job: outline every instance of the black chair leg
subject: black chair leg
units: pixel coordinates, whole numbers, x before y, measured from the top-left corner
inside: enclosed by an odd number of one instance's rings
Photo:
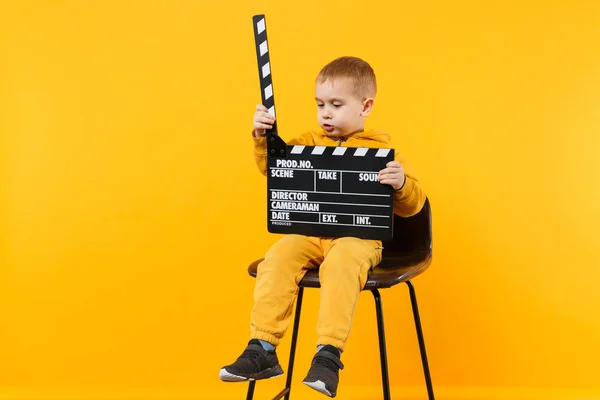
[[[246,400],[252,400],[253,398],[254,391],[255,387],[255,381],[253,380],[249,382],[249,386],[248,388]]]
[[[294,363],[297,340],[299,328],[303,295],[304,288],[300,287],[298,293],[296,303],[296,307],[293,330],[289,361],[288,366],[288,370],[286,382],[286,388],[287,392],[285,396],[285,400],[289,400],[291,388],[292,380],[292,375]]]
[[[416,295],[414,287],[410,281],[406,281],[408,286],[410,295],[413,313],[418,339],[419,344],[422,363],[425,377],[428,395],[428,400],[435,400],[433,388],[427,356],[422,328],[419,314]]]
[[[390,400],[391,396],[390,393],[389,378],[387,356],[383,315],[383,311],[380,293],[377,289],[373,289],[372,292],[375,300],[377,320],[380,355],[382,377],[383,393],[384,400]]]
[[[278,400],[285,396],[285,400],[289,400],[291,388],[293,368],[299,327],[303,295],[303,288],[300,287],[297,295],[295,316],[294,321],[292,338],[286,383],[286,387],[271,400]],[[252,400],[256,381],[250,381],[249,384],[246,400]]]

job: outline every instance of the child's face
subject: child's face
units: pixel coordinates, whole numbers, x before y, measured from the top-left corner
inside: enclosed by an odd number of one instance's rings
[[[326,134],[333,137],[342,137],[355,132],[363,130],[365,117],[369,114],[373,101],[372,99],[362,100],[353,93],[353,83],[351,79],[347,78],[323,81],[317,81],[316,88],[316,99],[319,125],[323,128]]]

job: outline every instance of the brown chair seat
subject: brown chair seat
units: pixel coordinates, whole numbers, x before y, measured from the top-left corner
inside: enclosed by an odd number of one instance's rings
[[[412,279],[426,270],[430,264],[432,259],[431,252],[423,250],[417,253],[402,255],[388,255],[375,267],[369,273],[367,281],[363,290],[368,290],[384,288],[388,288],[400,283],[408,281]],[[299,284],[300,287],[313,288],[320,288],[318,269],[306,271],[307,272]],[[256,277],[258,264],[264,259],[260,259],[252,263],[248,268],[248,272],[252,277]]]
[[[382,260],[369,274],[364,290],[370,290],[380,288],[388,288],[400,283],[409,281],[426,270],[432,261],[432,247],[431,214],[429,200],[427,199],[421,211],[414,216],[408,218],[404,218],[394,215],[394,234],[391,240],[383,243],[383,251]],[[299,284],[300,287],[319,288],[320,286],[317,270],[312,270],[307,272],[305,276]],[[252,277],[256,277],[258,264],[263,260],[261,259],[252,263],[248,268],[248,272]]]

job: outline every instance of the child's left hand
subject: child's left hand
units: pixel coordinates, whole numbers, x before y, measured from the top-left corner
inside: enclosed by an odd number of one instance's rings
[[[403,187],[405,180],[405,176],[404,171],[400,163],[394,160],[386,164],[386,168],[380,171],[378,178],[379,182],[383,184],[388,184],[392,186],[394,190],[398,190]]]

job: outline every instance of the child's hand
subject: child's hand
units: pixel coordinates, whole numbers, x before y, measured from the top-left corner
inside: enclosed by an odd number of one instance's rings
[[[394,190],[398,190],[403,187],[405,179],[404,171],[400,163],[396,161],[391,161],[385,166],[387,167],[379,172],[378,180],[383,184],[388,184],[392,186]]]
[[[275,121],[275,117],[268,113],[268,109],[263,105],[256,105],[256,111],[254,115],[254,127],[255,137],[261,137],[266,135],[266,129],[272,129],[272,125]]]

